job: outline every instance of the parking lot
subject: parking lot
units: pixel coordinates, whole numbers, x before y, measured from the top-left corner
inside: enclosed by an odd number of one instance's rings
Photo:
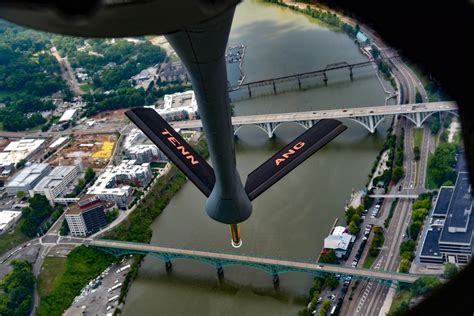
[[[76,297],[72,305],[64,314],[65,316],[88,315],[112,315],[117,306],[122,284],[126,275],[129,271],[133,260],[127,260],[117,264],[115,264],[107,268],[102,274],[92,281],[84,288],[82,290],[80,295]]]

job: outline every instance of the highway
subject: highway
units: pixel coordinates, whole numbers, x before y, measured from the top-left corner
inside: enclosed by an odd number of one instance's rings
[[[352,118],[368,116],[405,114],[420,113],[443,111],[457,111],[457,106],[455,102],[433,102],[428,103],[397,105],[387,105],[367,107],[342,108],[336,109],[313,111],[268,114],[244,116],[238,116],[232,117],[232,124],[236,126],[241,125],[246,125],[266,123],[296,122],[309,120],[332,119]],[[199,120],[189,120],[187,121],[179,121],[170,123],[174,129],[193,129],[202,127],[202,122]]]

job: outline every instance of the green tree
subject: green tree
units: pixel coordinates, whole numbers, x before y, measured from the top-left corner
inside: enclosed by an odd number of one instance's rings
[[[415,103],[423,103],[423,100],[421,95],[418,90],[416,93],[416,99]]]
[[[25,192],[23,191],[19,191],[16,193],[16,197],[19,199],[21,199],[25,197]]]
[[[421,277],[419,278],[414,282],[412,290],[414,295],[422,295],[426,294],[441,284],[440,280],[436,277],[430,276],[424,276],[426,277]]]
[[[0,178],[0,187],[3,187],[5,183],[3,179],[2,181]]]
[[[85,182],[88,183],[90,182],[94,179],[95,175],[95,171],[90,167],[89,166],[86,170],[84,178]]]
[[[16,165],[16,169],[21,169],[26,165],[27,161],[26,159],[21,159]]]
[[[415,146],[413,150],[414,150],[414,158],[416,161],[420,160],[420,148],[417,146]]]
[[[404,273],[408,273],[411,265],[411,261],[405,258],[403,258],[400,263],[399,272]]]
[[[393,169],[392,178],[393,182],[396,183],[404,176],[404,172],[403,167],[399,166],[395,166]]]
[[[414,222],[410,225],[409,230],[410,236],[412,240],[417,240],[417,238],[421,229],[422,224],[419,222]]]
[[[320,255],[319,262],[324,263],[328,263],[333,264],[337,263],[337,258],[334,250],[332,249]]]
[[[453,263],[446,263],[444,267],[444,276],[447,278],[451,278],[455,276],[458,272],[458,267]]]
[[[357,222],[351,221],[349,225],[349,233],[353,235],[357,235],[359,233],[360,229],[359,225],[357,224],[355,223]]]
[[[318,315],[321,316],[325,316],[328,312],[331,305],[331,301],[328,299],[324,299],[321,305],[320,310]]]

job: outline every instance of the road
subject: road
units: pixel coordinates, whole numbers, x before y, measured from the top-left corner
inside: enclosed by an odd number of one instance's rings
[[[83,95],[84,93],[81,89],[76,77],[75,76],[71,66],[67,58],[67,57],[62,58],[59,53],[55,47],[54,46],[51,50],[53,55],[57,60],[60,66],[61,70],[61,74],[62,78],[66,81],[71,91],[77,96]]]

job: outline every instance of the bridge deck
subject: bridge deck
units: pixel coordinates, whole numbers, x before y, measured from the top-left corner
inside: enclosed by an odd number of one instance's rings
[[[275,266],[296,268],[300,269],[352,275],[369,278],[373,278],[398,281],[408,283],[413,283],[420,275],[396,273],[376,270],[353,268],[343,266],[311,263],[291,261],[275,259],[254,257],[242,255],[209,252],[205,251],[172,248],[149,245],[149,244],[102,240],[90,240],[88,245],[92,246],[134,251],[157,253],[179,254],[196,257],[219,259],[241,262],[250,262]]]
[[[361,107],[342,109],[335,109],[327,110],[269,114],[232,117],[232,125],[248,125],[253,124],[291,122],[312,120],[329,119],[336,119],[369,116],[405,114],[444,111],[457,111],[457,106],[455,102],[433,102],[426,103],[399,105],[390,105],[367,107]],[[169,123],[175,128],[184,129],[202,128],[202,122],[199,120],[191,120],[189,121],[182,121]]]

